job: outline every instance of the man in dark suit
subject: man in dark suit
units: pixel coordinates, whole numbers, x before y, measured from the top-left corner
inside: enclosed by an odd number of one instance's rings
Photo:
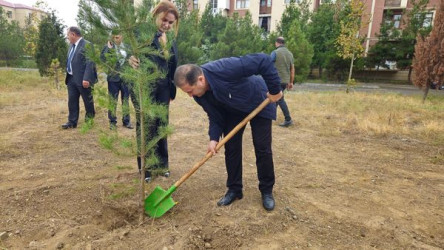
[[[65,82],[67,84],[68,92],[68,107],[69,109],[68,122],[62,125],[62,129],[76,128],[79,116],[79,98],[82,97],[86,111],[85,120],[93,119],[95,115],[94,103],[92,93],[92,86],[97,80],[97,73],[95,68],[95,64],[87,59],[85,46],[89,45],[90,43],[82,38],[81,32],[78,27],[69,27],[67,31],[67,38],[70,43],[70,47],[68,51],[68,57],[66,70],[67,72]]]

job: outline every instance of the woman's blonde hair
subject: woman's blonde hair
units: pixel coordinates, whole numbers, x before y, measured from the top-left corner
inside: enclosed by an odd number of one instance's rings
[[[179,25],[179,13],[175,5],[171,2],[166,0],[163,0],[158,3],[158,4],[153,10],[153,16],[157,23],[157,19],[160,14],[164,14],[165,15],[169,13],[173,14],[175,16],[176,20],[174,25],[175,35],[177,36]]]

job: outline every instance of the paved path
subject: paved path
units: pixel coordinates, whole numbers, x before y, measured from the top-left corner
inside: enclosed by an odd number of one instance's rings
[[[353,91],[366,92],[390,92],[402,94],[407,95],[423,95],[423,91],[419,89],[413,85],[389,84],[381,83],[361,83],[353,88]],[[301,84],[295,84],[292,91],[346,91],[346,84],[316,83],[303,83]],[[434,93],[444,95],[444,90],[430,90],[429,94]]]

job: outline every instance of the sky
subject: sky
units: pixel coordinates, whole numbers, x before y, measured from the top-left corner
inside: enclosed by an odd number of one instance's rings
[[[55,10],[56,12],[56,16],[67,26],[75,26],[78,24],[75,20],[77,16],[78,10],[78,4],[79,0],[44,0],[48,5],[49,8]],[[36,0],[4,0],[11,3],[18,3],[30,6],[32,6],[35,4]]]

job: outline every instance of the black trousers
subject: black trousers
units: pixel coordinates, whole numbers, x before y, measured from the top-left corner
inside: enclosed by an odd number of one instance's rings
[[[127,84],[126,84],[122,81],[108,81],[108,91],[110,96],[113,100],[111,104],[111,108],[108,112],[108,116],[110,123],[115,124],[117,123],[116,111],[119,93],[120,92],[121,97],[122,109],[123,113],[122,120],[123,125],[126,125],[130,123],[129,104],[129,90]]]
[[[68,96],[68,110],[69,108],[68,122],[74,125],[77,125],[79,116],[79,99],[81,95],[85,108],[86,112],[85,119],[89,119],[94,118],[95,114],[94,102],[92,92],[92,87],[87,88],[83,88],[83,86],[79,86],[72,82],[72,76],[68,76],[67,82]]]
[[[272,153],[272,120],[256,116],[250,122],[256,159],[257,172],[259,183],[259,190],[263,193],[271,193],[275,182],[274,167]],[[229,190],[237,192],[241,191],[243,187],[242,180],[242,138],[245,127],[244,127],[225,144],[225,162],[228,175],[227,182],[226,184]],[[224,135],[228,134],[232,129],[244,119],[247,115],[234,114],[230,114],[229,119],[226,119],[226,123],[224,129]]]
[[[147,170],[151,171],[157,169],[162,171],[166,171],[169,167],[168,158],[168,150],[167,139],[163,138],[158,142],[154,151],[159,160],[159,164],[147,166]],[[165,105],[167,109],[169,108],[170,96],[170,90],[168,85],[166,79],[163,81],[159,81],[155,88],[151,93],[151,101],[160,104]],[[145,144],[158,134],[158,130],[160,126],[164,126],[168,124],[168,111],[165,121],[157,118],[153,120],[148,117],[144,117],[144,127],[145,131],[149,131],[146,135],[145,140]],[[135,108],[136,114],[136,132],[139,152],[140,152],[141,136],[141,124],[140,120],[141,116],[140,111],[140,105],[136,96],[138,91],[133,89],[131,86],[130,91],[131,99]],[[141,168],[141,158],[140,153],[137,159],[139,171]],[[146,164],[146,161],[151,155],[144,155]]]
[[[289,121],[292,120],[289,110],[283,95],[281,99],[277,102],[277,104],[281,109],[285,118],[285,121]],[[281,89],[283,93],[285,92],[287,85],[286,83],[282,84],[281,85]]]

